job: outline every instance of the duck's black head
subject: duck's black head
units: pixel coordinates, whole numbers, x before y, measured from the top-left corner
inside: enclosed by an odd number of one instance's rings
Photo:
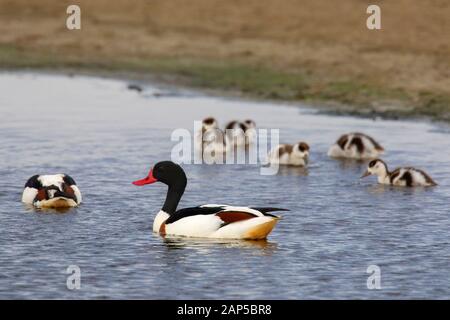
[[[181,198],[184,192],[187,183],[187,179],[184,170],[178,165],[171,161],[163,161],[157,163],[150,171],[147,177],[143,178],[132,183],[138,186],[142,186],[147,184],[151,184],[159,181],[165,184],[169,187],[164,205],[162,210],[170,215],[174,213]]]
[[[187,179],[184,170],[177,164],[171,161],[163,161],[157,163],[149,172],[148,176],[143,179],[134,182],[132,183],[138,186],[141,186],[159,181],[167,185],[171,188],[182,190],[186,187]]]

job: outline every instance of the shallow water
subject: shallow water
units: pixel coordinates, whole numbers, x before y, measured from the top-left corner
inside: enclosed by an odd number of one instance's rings
[[[142,93],[127,90],[127,82],[78,76],[74,77],[20,73],[1,73],[0,78],[0,160],[0,298],[152,298],[298,299],[323,298],[450,298],[450,224],[448,199],[450,194],[450,150],[449,128],[420,122],[386,121],[319,115],[309,110],[290,106],[207,97],[192,92],[161,87],[146,87]],[[308,141],[312,150],[311,166],[308,170],[283,169],[277,176],[262,176],[257,165],[184,165],[189,180],[187,190],[179,206],[193,206],[205,203],[227,203],[237,205],[276,206],[289,208],[266,242],[165,239],[151,232],[153,217],[162,205],[166,189],[161,183],[139,189],[130,182],[146,175],[151,165],[160,160],[169,159],[174,142],[169,139],[172,129],[179,128],[193,129],[193,121],[214,115],[223,125],[227,120],[253,118],[261,128],[279,128],[282,142]],[[429,189],[404,189],[379,186],[373,177],[359,180],[365,164],[332,160],[326,156],[327,148],[343,133],[356,130],[373,135],[388,150],[384,158],[391,166],[413,165],[427,170],[441,186]],[[82,206],[64,214],[37,212],[25,207],[20,201],[23,184],[32,174],[64,172],[74,177],[85,197]],[[81,267],[81,290],[69,290],[66,286],[66,269],[70,264]],[[368,290],[366,268],[373,263],[381,268],[381,290]]]

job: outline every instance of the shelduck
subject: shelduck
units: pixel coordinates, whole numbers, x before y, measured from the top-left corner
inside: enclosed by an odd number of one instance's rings
[[[150,171],[146,178],[133,182],[134,185],[141,186],[154,183],[158,181],[168,185],[168,190],[166,199],[162,208],[156,216],[153,225],[153,231],[165,235],[207,238],[238,239],[243,239],[254,240],[265,239],[272,230],[280,218],[269,213],[273,211],[283,211],[286,209],[268,208],[255,208],[213,204],[208,204],[195,207],[185,208],[177,210],[178,204],[185,190],[187,183],[187,179],[184,170],[178,165],[170,161],[164,161],[156,164]]]
[[[77,207],[82,201],[82,195],[73,178],[65,174],[57,174],[53,175],[34,175],[26,182],[22,196],[22,202],[40,208],[58,208]]]
[[[270,164],[271,163],[283,165],[302,166],[304,167],[308,164],[309,156],[309,152],[310,148],[308,144],[304,142],[300,142],[293,145],[287,144],[283,144],[279,145],[269,152],[268,159]]]
[[[342,135],[335,144],[331,146],[328,152],[328,156],[335,158],[350,158],[362,160],[365,159],[372,159],[377,157],[384,152],[384,148],[377,142],[371,137],[365,134],[356,132]]]
[[[388,166],[383,160],[379,159],[375,159],[370,162],[366,171],[361,177],[362,178],[366,177],[370,175],[376,175],[378,178],[378,183],[399,186],[413,187],[416,186],[435,186],[437,185],[434,181],[428,174],[421,170],[409,167],[398,168],[391,172],[388,170]]]
[[[225,130],[226,139],[226,143],[228,147],[241,147],[247,145],[245,132],[247,128],[244,124],[238,121],[231,121],[226,125]]]

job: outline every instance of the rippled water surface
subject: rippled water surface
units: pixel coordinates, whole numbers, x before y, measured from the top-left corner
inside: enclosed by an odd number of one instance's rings
[[[187,91],[148,86],[140,93],[127,89],[128,82],[94,78],[28,74],[2,73],[0,79],[0,298],[199,298],[290,299],[307,298],[450,298],[450,220],[449,216],[450,174],[450,143],[448,127],[417,122],[381,121],[313,114],[310,110],[291,106],[207,97]],[[175,128],[193,129],[193,121],[214,115],[223,125],[227,120],[253,118],[260,128],[279,128],[282,142],[308,141],[312,148],[311,165],[308,170],[283,169],[276,176],[262,176],[257,165],[184,165],[188,178],[188,186],[180,206],[193,206],[205,203],[227,203],[236,205],[277,206],[289,209],[266,242],[165,239],[151,232],[153,217],[163,204],[166,188],[161,183],[137,189],[131,182],[146,175],[152,163],[169,158],[174,144],[169,137]],[[404,189],[379,186],[373,177],[359,180],[365,164],[332,160],[326,156],[327,148],[343,133],[356,130],[365,132],[377,138],[387,150],[384,159],[392,166],[413,165],[427,170],[441,186],[429,189]],[[83,192],[84,202],[80,207],[64,214],[36,212],[25,207],[20,201],[22,187],[31,174],[64,172],[73,176]],[[81,267],[81,289],[72,291],[66,288],[66,269],[70,264]],[[381,268],[381,290],[367,290],[367,266],[373,264]]]

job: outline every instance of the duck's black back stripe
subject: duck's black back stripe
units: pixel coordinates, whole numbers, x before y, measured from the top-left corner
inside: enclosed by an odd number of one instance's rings
[[[338,139],[337,143],[342,150],[344,150],[346,143],[347,145],[348,139],[347,135],[344,135],[342,136]]]
[[[400,172],[400,169],[397,169],[393,171],[390,176],[390,183],[393,184],[395,179],[399,176]]]
[[[413,178],[412,179],[412,174],[408,171],[406,171],[403,175],[401,179],[406,181],[406,186],[412,186]]]
[[[177,211],[169,216],[165,223],[168,224],[176,222],[176,221],[186,217],[197,215],[204,215],[215,214],[219,212],[224,210],[224,207],[217,206],[219,207],[196,207],[184,208]]]
[[[265,215],[265,216],[276,217],[278,216],[269,213],[267,212],[280,211],[289,211],[289,209],[278,208],[270,207],[252,207],[249,209],[253,209],[259,211]]]
[[[359,137],[354,137],[351,142],[350,144],[353,145],[355,145],[359,153],[362,153],[364,150],[364,145],[361,138]]]

